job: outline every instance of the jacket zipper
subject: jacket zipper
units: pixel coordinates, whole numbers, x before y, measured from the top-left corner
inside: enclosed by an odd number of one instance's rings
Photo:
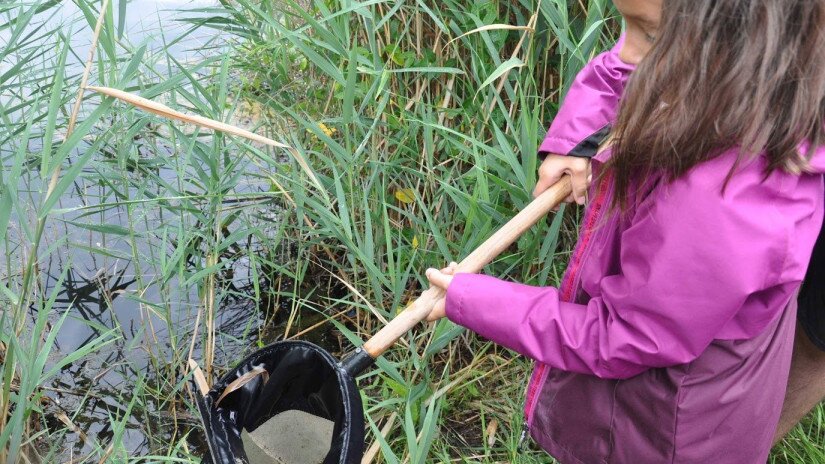
[[[593,204],[585,218],[585,234],[580,241],[571,260],[570,271],[563,283],[560,292],[560,300],[565,301],[572,301],[574,297],[574,292],[579,286],[581,268],[587,250],[594,234],[596,220],[600,218],[607,195],[609,182],[609,177],[605,177],[601,182],[597,189]],[[529,434],[530,422],[544,374],[547,368],[546,364],[538,364],[528,384],[524,406],[524,419],[517,447],[518,450],[522,450],[524,442]]]

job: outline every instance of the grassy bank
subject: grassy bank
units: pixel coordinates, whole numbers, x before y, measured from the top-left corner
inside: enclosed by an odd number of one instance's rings
[[[0,127],[3,167],[0,226],[3,233],[2,338],[3,379],[0,394],[0,460],[103,462],[196,460],[204,448],[188,391],[185,361],[192,354],[213,380],[247,352],[277,339],[297,337],[314,340],[340,355],[369,337],[424,287],[423,269],[463,257],[528,202],[536,176],[538,143],[571,79],[589,58],[613,43],[620,29],[609,1],[310,1],[257,2],[226,0],[216,7],[194,8],[184,15],[195,30],[214,29],[231,45],[206,51],[203,59],[184,61],[173,54],[176,37],[164,35],[160,48],[131,42],[119,19],[125,2],[113,1],[105,13],[90,82],[129,90],[189,112],[240,123],[294,147],[307,160],[320,185],[316,185],[290,154],[167,122],[86,93],[76,128],[67,137],[87,51],[72,44],[70,30],[95,29],[102,2],[78,2],[84,20],[71,26],[47,26],[38,21],[59,3],[43,1],[0,7],[0,30],[12,34],[0,52],[0,87],[5,122]],[[378,462],[548,462],[541,450],[518,450],[523,392],[530,370],[529,363],[444,321],[409,334],[360,382],[369,430],[368,446]],[[486,271],[533,284],[558,284],[575,237],[579,210],[569,209],[534,228]],[[774,462],[823,462],[823,411],[819,409],[775,452]]]

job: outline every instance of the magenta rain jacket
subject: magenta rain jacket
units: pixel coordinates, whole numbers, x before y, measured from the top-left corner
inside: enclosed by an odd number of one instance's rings
[[[777,171],[764,179],[765,157],[742,163],[722,194],[722,187],[738,153],[734,149],[698,166],[673,183],[652,183],[637,206],[623,219],[609,212],[611,191],[609,176],[593,187],[578,241],[560,288],[527,286],[483,275],[457,274],[447,292],[447,317],[453,321],[538,362],[527,390],[525,411],[531,437],[561,463],[765,463],[785,395],[795,324],[796,296],[823,220],[825,150],[819,149],[812,160],[813,172],[797,176]],[[617,48],[595,58],[576,78],[541,150],[562,154],[586,147],[588,138],[614,120],[619,97],[632,67],[618,60]],[[592,158],[596,174],[610,155],[609,148]]]

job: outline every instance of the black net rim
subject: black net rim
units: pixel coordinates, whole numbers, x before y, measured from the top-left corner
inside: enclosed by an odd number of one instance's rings
[[[279,361],[286,355],[297,353],[308,356],[310,361],[321,361],[323,365],[313,363],[314,368],[323,369],[334,380],[338,396],[326,398],[327,404],[338,400],[340,404],[329,404],[330,408],[341,407],[334,412],[338,417],[327,417],[335,422],[332,447],[323,464],[342,464],[359,463],[362,457],[364,442],[364,426],[362,402],[355,380],[335,357],[322,348],[310,342],[296,340],[278,342],[253,352],[242,360],[216,382],[208,394],[197,399],[203,425],[209,447],[211,462],[233,464],[248,462],[239,438],[240,432],[245,426],[244,417],[237,405],[246,401],[260,401],[254,398],[256,390],[259,395],[263,388],[263,380],[251,382],[239,398],[229,398],[237,392],[228,395],[217,407],[216,402],[227,386],[254,366],[263,364],[269,372],[274,361]],[[298,409],[324,417],[304,407],[291,407],[280,410]],[[270,382],[278,372],[270,372]],[[243,394],[249,395],[250,399],[244,398]]]

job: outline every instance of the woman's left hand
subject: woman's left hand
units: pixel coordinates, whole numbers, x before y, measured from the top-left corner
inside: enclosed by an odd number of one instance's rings
[[[446,292],[452,280],[457,268],[457,263],[451,262],[447,267],[439,271],[433,268],[427,269],[425,274],[432,286],[440,288]],[[427,319],[427,321],[435,321],[446,316],[446,297],[437,301]]]

